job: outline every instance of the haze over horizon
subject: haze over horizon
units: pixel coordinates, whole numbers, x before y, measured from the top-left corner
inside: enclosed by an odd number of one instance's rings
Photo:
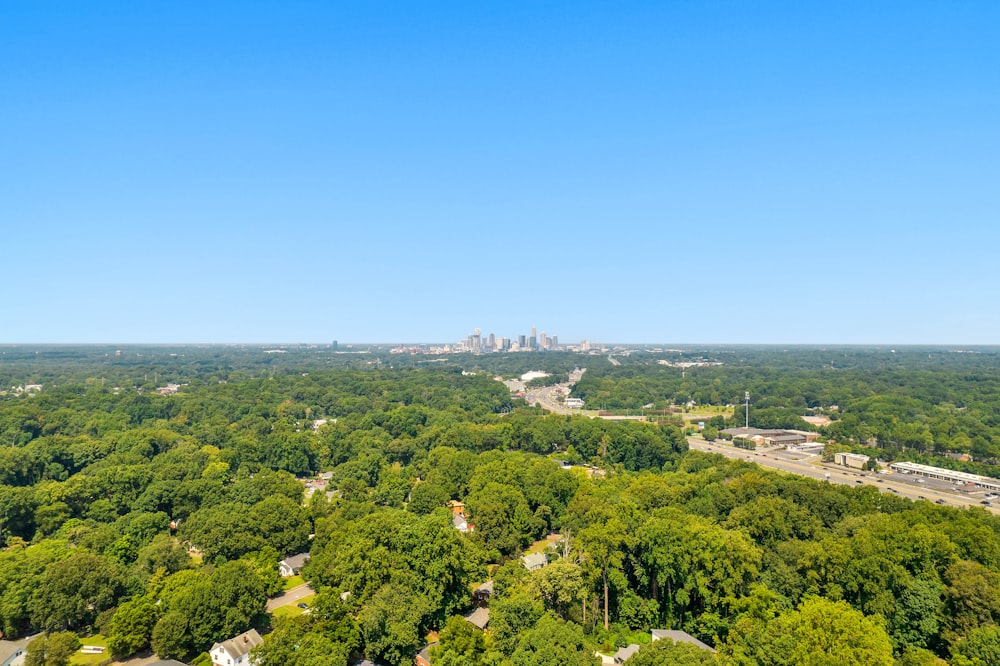
[[[791,2],[731,3],[434,3],[172,3],[166,6],[104,1],[70,7],[12,1],[0,7],[0,81],[4,155],[0,192],[0,235],[4,272],[0,343],[219,343],[265,341],[457,341],[473,328],[514,336],[535,324],[566,343],[580,340],[706,344],[990,345],[1000,343],[1000,280],[994,255],[1000,241],[1000,123],[1000,50],[993,33],[1000,16],[996,3],[946,4],[928,1],[819,6]]]

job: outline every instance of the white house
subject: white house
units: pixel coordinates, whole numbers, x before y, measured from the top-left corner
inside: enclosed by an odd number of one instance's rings
[[[310,558],[310,553],[300,553],[279,561],[279,572],[282,577],[291,577],[299,574],[305,564]]]
[[[522,557],[522,562],[526,569],[533,571],[541,568],[547,565],[548,563],[547,559],[544,553],[532,553]]]
[[[213,666],[253,666],[254,662],[249,654],[252,649],[263,643],[263,639],[254,628],[231,639],[213,645],[210,651]]]
[[[3,666],[20,666],[25,663],[26,655],[26,647],[28,643],[38,635],[36,634],[15,641],[5,640],[0,640],[0,663]]]
[[[470,532],[470,527],[468,524],[467,520],[464,516],[455,514],[452,518],[453,526],[460,532],[464,534]]]

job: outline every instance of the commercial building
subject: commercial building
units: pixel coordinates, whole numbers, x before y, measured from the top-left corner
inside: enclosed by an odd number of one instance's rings
[[[834,462],[837,464],[860,469],[866,469],[870,460],[870,457],[866,455],[843,452],[835,453]]]
[[[988,477],[915,463],[907,462],[890,463],[890,468],[897,473],[914,475],[948,481],[957,484],[972,485],[994,491],[1000,491],[1000,480]]]
[[[750,440],[759,445],[793,447],[801,444],[812,443],[819,437],[819,433],[798,430],[784,429],[767,429],[738,427],[721,430],[722,434],[737,438]]]

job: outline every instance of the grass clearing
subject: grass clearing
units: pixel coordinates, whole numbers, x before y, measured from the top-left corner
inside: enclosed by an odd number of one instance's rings
[[[71,664],[87,665],[98,664],[105,662],[110,658],[110,650],[107,649],[107,643],[105,637],[99,634],[86,637],[80,637],[81,646],[97,646],[106,648],[104,652],[91,654],[78,651],[71,656],[70,661]]]
[[[316,594],[311,594],[301,598],[294,603],[279,607],[272,611],[271,614],[274,617],[281,617],[285,618],[298,616],[303,614],[307,610],[298,607],[298,603],[304,603],[311,606],[312,601],[315,599]]]
[[[286,591],[305,583],[304,579],[299,575],[284,578],[283,583],[283,590]]]

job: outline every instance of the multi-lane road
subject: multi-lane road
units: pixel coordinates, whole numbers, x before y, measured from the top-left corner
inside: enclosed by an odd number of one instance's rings
[[[1000,506],[987,507],[982,504],[983,491],[957,492],[938,486],[939,482],[917,483],[913,477],[877,474],[834,465],[821,463],[818,456],[808,456],[804,458],[773,450],[755,451],[736,448],[732,446],[709,442],[699,437],[688,437],[690,448],[754,462],[765,467],[829,482],[850,485],[872,485],[882,492],[895,494],[914,500],[925,500],[956,507],[978,507],[1000,515]],[[569,385],[556,385],[527,390],[525,399],[529,405],[539,405],[546,410],[559,414],[580,414],[582,410],[573,410],[566,407],[559,401],[560,395],[569,395]]]
[[[525,399],[528,405],[532,406],[539,404],[543,408],[557,414],[563,414],[580,413],[580,410],[573,410],[564,406],[559,400],[559,391],[565,391],[564,395],[569,395],[569,385],[555,385],[532,389],[526,391]]]
[[[911,477],[900,478],[896,475],[884,475],[825,464],[820,464],[817,457],[796,460],[785,456],[782,452],[744,450],[727,445],[711,443],[697,437],[688,437],[690,448],[754,462],[761,466],[835,483],[851,485],[871,485],[883,492],[892,493],[914,500],[924,499],[959,507],[979,507],[995,513],[1000,513],[1000,507],[986,507],[982,505],[982,491],[967,493],[950,492],[946,490],[918,483]]]

